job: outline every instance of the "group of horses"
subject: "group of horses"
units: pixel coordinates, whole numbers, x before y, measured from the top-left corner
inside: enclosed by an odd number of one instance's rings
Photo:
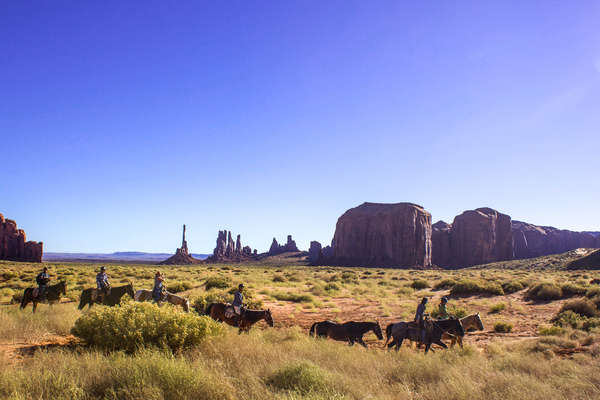
[[[449,348],[441,339],[451,339],[451,347],[458,343],[463,348],[463,339],[466,331],[477,330],[484,330],[483,323],[478,313],[460,319],[452,317],[448,319],[427,321],[428,329],[420,328],[415,321],[391,323],[386,328],[386,341],[384,345],[390,348],[395,347],[397,352],[405,339],[425,345],[425,354],[431,349],[432,344],[436,344],[443,348]],[[310,328],[309,335],[320,337],[327,337],[335,340],[347,342],[351,345],[358,343],[367,347],[363,339],[364,334],[372,330],[379,340],[383,340],[383,335],[379,322],[358,322],[352,321],[340,324],[332,321],[315,322]]]
[[[384,347],[399,349],[405,339],[425,345],[425,354],[431,349],[432,344],[436,344],[444,348],[449,348],[441,339],[451,340],[451,347],[458,343],[462,347],[462,340],[466,331],[484,329],[479,313],[459,319],[453,318],[441,320],[429,320],[425,336],[415,322],[400,322],[389,324],[386,328],[386,340]],[[327,337],[335,340],[347,342],[351,345],[358,343],[367,347],[362,337],[371,330],[379,340],[383,340],[382,330],[378,322],[359,322],[351,321],[342,324],[331,321],[314,322],[309,331],[309,335],[317,337]],[[246,309],[239,315],[232,313],[230,305],[223,303],[212,303],[206,308],[205,313],[218,322],[224,322],[239,329],[239,333],[248,332],[252,325],[263,319],[269,326],[274,327],[274,322],[270,310],[254,310]],[[134,291],[133,284],[129,283],[123,286],[113,287],[105,296],[100,296],[97,288],[89,288],[82,291],[78,308],[83,309],[86,305],[91,308],[93,304],[102,304],[108,306],[114,306],[120,304],[122,297],[127,294],[136,301],[153,301],[152,290],[142,290]],[[45,300],[50,304],[58,302],[61,296],[66,296],[66,283],[62,281],[48,287],[46,291]],[[31,302],[35,311],[38,303],[42,301],[34,288],[26,288],[19,307],[23,309]],[[181,307],[187,312],[190,310],[189,300],[168,292],[162,300]]]

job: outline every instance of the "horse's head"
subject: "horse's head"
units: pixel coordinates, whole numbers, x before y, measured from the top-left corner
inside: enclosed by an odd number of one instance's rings
[[[381,328],[378,321],[374,323],[373,331],[379,340],[383,340],[383,336]]]
[[[64,296],[66,296],[66,282],[64,281],[60,281],[58,285],[59,293],[63,295]]]
[[[274,326],[274,322],[272,317],[270,309],[267,309],[265,312],[265,320],[268,324],[268,325],[272,327]]]
[[[476,315],[476,321],[478,325],[478,329],[483,331],[484,330],[484,326],[480,317],[479,312]]]
[[[133,286],[133,285],[131,282],[127,284],[125,288],[127,294],[133,299],[135,298],[135,294]]]

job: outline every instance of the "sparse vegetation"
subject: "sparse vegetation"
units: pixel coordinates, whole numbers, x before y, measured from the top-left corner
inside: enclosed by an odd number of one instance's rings
[[[208,290],[215,288],[218,289],[223,289],[228,288],[232,285],[230,280],[226,278],[216,276],[218,277],[210,277],[206,279],[205,284],[205,289]]]
[[[484,283],[478,282],[471,280],[461,280],[454,285],[451,289],[450,294],[453,296],[465,296],[482,295],[486,296],[503,295],[504,293],[501,286],[499,284],[491,282],[489,283]]]
[[[549,301],[561,299],[563,295],[561,287],[553,283],[548,282],[538,284],[529,289],[527,293],[527,298],[531,300],[538,301]]]
[[[513,327],[513,325],[509,323],[505,322],[498,322],[494,324],[494,331],[500,333],[509,333],[512,331]]]
[[[410,286],[414,289],[416,290],[420,290],[425,289],[430,287],[429,283],[426,281],[421,279],[417,279],[412,282]]]

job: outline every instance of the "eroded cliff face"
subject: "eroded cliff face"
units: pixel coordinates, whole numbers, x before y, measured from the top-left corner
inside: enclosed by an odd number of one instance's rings
[[[468,210],[457,216],[451,225],[441,221],[433,225],[432,240],[433,264],[446,268],[458,268],[498,261],[509,260],[513,258],[513,248],[510,216],[489,208],[479,208],[475,210]]]
[[[378,203],[364,203],[359,206],[346,211],[338,220],[332,246],[332,252],[321,251],[329,264],[352,266],[368,266],[426,268],[431,267],[431,215],[420,206],[409,203],[383,204]],[[328,258],[325,254],[332,254]]]
[[[22,229],[18,229],[15,221],[6,218],[0,213],[0,259],[7,260],[29,262],[41,262],[43,254],[43,242],[26,241],[26,237],[25,233]]]
[[[543,226],[539,226],[519,221],[513,221],[512,228],[514,247],[514,254],[517,259],[536,257],[551,254],[561,253],[578,248],[600,248],[600,236],[595,232],[578,232],[558,229],[553,227]]]

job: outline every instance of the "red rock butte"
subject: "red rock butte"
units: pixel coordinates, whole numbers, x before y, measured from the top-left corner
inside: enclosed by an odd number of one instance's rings
[[[43,250],[43,242],[26,241],[26,236],[24,230],[18,229],[15,220],[5,219],[0,213],[0,259],[5,260],[29,262],[42,262]]]

